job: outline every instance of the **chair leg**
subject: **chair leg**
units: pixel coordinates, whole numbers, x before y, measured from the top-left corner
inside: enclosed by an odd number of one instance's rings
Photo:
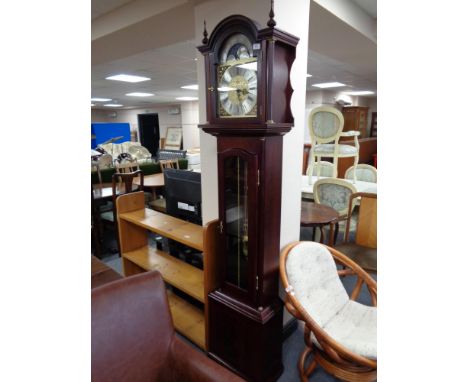
[[[301,382],[307,382],[309,378],[309,377],[315,369],[317,365],[317,362],[314,358],[306,369],[306,363],[308,356],[312,353],[312,349],[310,347],[306,346],[300,357],[298,362],[298,366]]]
[[[321,164],[320,166],[321,158],[322,157],[318,157],[317,160],[317,179],[320,179],[321,169]]]
[[[353,182],[355,185],[356,181],[356,169],[358,162],[359,158],[360,157],[356,156],[354,158],[353,178]]]
[[[316,227],[315,225],[313,228],[312,226],[312,241],[315,241]]]

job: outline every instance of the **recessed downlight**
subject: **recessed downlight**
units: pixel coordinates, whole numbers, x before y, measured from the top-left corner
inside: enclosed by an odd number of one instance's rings
[[[146,81],[151,80],[151,78],[133,75],[123,74],[119,74],[112,76],[106,77],[106,80],[111,80],[127,82],[134,83]]]
[[[321,83],[313,84],[312,86],[320,88],[326,88],[341,87],[346,86],[345,84],[337,82],[329,82],[325,83]]]
[[[306,76],[307,78],[312,77],[312,75],[307,73]]]

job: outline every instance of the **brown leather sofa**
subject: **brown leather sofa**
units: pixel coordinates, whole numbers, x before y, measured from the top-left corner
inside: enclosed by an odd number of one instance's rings
[[[163,281],[159,272],[153,271],[115,281],[92,290],[92,382],[129,382],[204,381],[244,381],[242,379],[189,345],[175,335]]]

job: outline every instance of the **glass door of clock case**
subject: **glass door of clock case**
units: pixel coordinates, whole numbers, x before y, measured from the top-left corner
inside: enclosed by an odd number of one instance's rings
[[[219,181],[220,219],[222,225],[221,236],[222,273],[223,290],[255,304],[256,297],[257,275],[256,271],[257,251],[257,199],[259,183],[258,178],[258,165],[257,155],[253,154],[241,149],[229,149],[218,154],[218,166],[222,170]]]

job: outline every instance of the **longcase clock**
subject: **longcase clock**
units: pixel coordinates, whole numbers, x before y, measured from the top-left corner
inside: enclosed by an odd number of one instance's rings
[[[209,294],[208,302],[209,320],[207,348],[210,355],[248,380],[265,381],[278,379],[282,372],[282,303],[278,296],[278,273],[281,203],[282,153],[282,136],[290,130],[294,122],[290,107],[292,91],[289,75],[295,54],[298,38],[275,28],[274,15],[271,10],[267,28],[262,29],[253,21],[245,16],[233,15],[221,21],[214,29],[209,38],[205,28],[203,45],[198,48],[205,58],[207,123],[198,126],[204,131],[217,137],[219,218],[219,244],[218,249],[220,287]]]

